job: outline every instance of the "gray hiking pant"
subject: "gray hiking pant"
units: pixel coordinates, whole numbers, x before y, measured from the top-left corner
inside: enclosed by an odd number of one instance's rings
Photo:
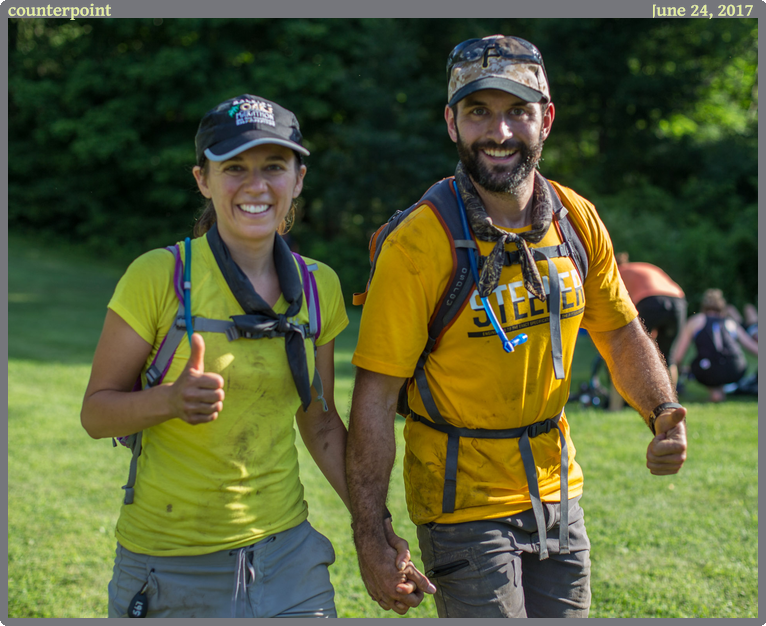
[[[118,544],[112,580],[109,585],[109,617],[126,617],[130,602],[146,582],[147,617],[337,617],[334,602],[334,592],[327,567],[335,561],[334,550],[329,540],[305,521],[294,528],[278,533],[239,550],[227,550],[199,556],[158,557],[133,553]]]
[[[439,617],[462,618],[485,617],[549,617],[564,618],[587,617],[590,604],[590,546],[578,497],[569,501],[569,528],[570,554],[559,554],[558,530],[560,515],[560,504],[543,503],[546,522],[549,559],[539,560],[540,542],[532,509],[508,517],[455,524],[430,523],[418,526],[417,531],[425,572],[437,588],[435,601]]]

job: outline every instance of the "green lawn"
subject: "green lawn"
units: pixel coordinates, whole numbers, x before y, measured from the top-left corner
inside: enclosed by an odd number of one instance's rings
[[[125,448],[113,449],[109,440],[92,441],[79,425],[79,410],[89,371],[90,359],[102,325],[105,306],[122,268],[105,267],[97,261],[34,247],[12,237],[9,243],[9,558],[8,617],[106,617],[106,587],[111,575],[115,526],[130,455]],[[691,382],[683,399],[689,410],[689,458],[680,475],[653,478],[644,465],[649,432],[631,409],[615,413],[572,406],[567,409],[587,486],[582,501],[592,545],[592,617],[758,617],[757,402],[753,399],[732,398],[722,405],[704,404],[705,390]],[[347,512],[301,446],[300,457],[311,522],[334,543],[338,561],[331,569],[339,614],[344,617],[394,617],[369,600],[358,573]],[[350,362],[358,326],[358,312],[351,311],[352,324],[337,341],[337,400],[341,414],[347,417],[353,372]],[[389,503],[396,529],[408,539],[415,559],[419,560],[414,528],[406,516],[400,461],[393,475]],[[586,381],[595,352],[586,336],[577,351],[574,382]],[[436,617],[434,603],[428,598],[410,617]],[[401,434],[403,422],[398,421],[399,455],[403,449]]]

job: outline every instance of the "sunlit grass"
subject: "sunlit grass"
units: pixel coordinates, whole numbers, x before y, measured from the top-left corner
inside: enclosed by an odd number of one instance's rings
[[[11,240],[9,290],[14,296],[9,301],[9,565],[9,617],[105,617],[114,550],[114,531],[130,454],[123,448],[113,449],[110,440],[91,441],[79,424],[79,409],[89,372],[89,360],[98,337],[106,304],[120,271],[23,247]],[[672,477],[652,477],[644,465],[649,432],[631,409],[615,413],[572,406],[567,410],[586,483],[582,503],[592,544],[592,617],[757,617],[758,609],[757,402],[733,398],[721,405],[689,403],[689,458],[681,473]],[[359,576],[347,512],[299,442],[301,470],[312,524],[332,540],[338,560],[331,570],[340,617],[392,617],[369,599]],[[358,311],[351,311],[352,324],[336,342],[337,377],[335,394],[340,413],[347,419],[353,372],[350,362],[358,326]],[[420,563],[415,531],[406,514],[401,473],[402,421],[397,419],[398,454],[388,503],[397,531],[409,541],[415,561]],[[588,379],[593,347],[584,339],[576,357],[574,381]],[[433,601],[429,598],[408,617],[436,617]],[[705,398],[699,389],[692,389],[692,399]]]

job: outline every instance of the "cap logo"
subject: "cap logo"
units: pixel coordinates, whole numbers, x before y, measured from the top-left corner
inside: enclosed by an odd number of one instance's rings
[[[276,126],[275,118],[272,105],[262,101],[246,99],[233,101],[228,113],[230,117],[234,117],[237,125],[252,123],[266,124],[272,126]]]

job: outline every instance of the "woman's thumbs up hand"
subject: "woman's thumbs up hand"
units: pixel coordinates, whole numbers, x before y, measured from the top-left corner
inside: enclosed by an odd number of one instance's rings
[[[190,424],[198,424],[205,423],[215,420],[222,409],[224,397],[224,379],[217,373],[205,373],[204,363],[205,347],[204,340],[201,335],[194,333],[191,339],[191,355],[182,373],[172,385],[173,389],[173,404],[175,408],[176,416]]]

